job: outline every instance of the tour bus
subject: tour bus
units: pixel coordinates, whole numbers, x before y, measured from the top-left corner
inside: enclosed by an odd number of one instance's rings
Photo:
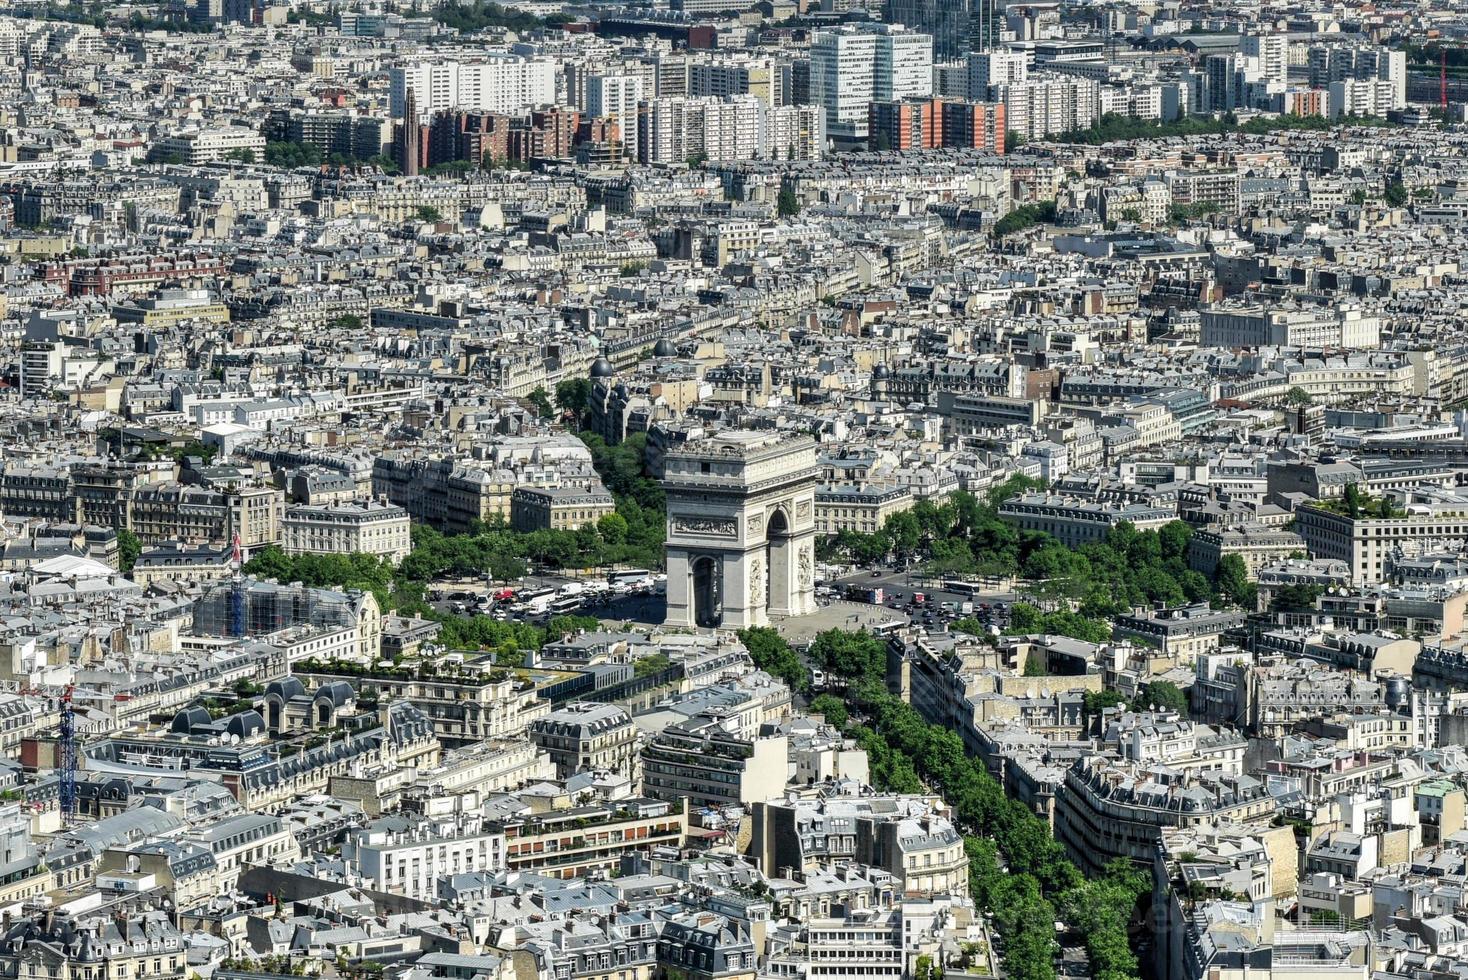
[[[982,593],[983,589],[982,584],[955,580],[947,580],[942,582],[942,591],[971,597]]]
[[[623,570],[615,570],[608,573],[607,583],[615,588],[630,588],[638,586],[651,585],[653,576],[651,572],[645,569],[627,569]]]
[[[545,611],[555,599],[556,593],[555,589],[539,589],[537,590],[525,590],[519,593],[516,608],[525,614],[532,616],[537,615]]]
[[[583,603],[582,597],[578,595],[560,597],[550,602],[546,609],[545,614],[548,618],[561,615],[571,615],[579,611]]]

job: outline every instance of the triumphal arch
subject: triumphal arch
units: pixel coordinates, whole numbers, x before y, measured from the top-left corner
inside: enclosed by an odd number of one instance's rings
[[[802,615],[814,611],[815,494],[818,474],[815,440],[806,435],[732,430],[669,449],[663,460],[667,510],[667,625],[742,628],[768,624],[770,615]]]

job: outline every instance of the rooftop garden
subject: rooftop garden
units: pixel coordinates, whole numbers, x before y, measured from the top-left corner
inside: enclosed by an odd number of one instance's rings
[[[1408,516],[1406,511],[1397,505],[1391,497],[1387,496],[1374,497],[1361,491],[1357,483],[1346,484],[1344,494],[1339,498],[1331,498],[1319,501],[1312,505],[1327,512],[1354,519],[1399,519]]]

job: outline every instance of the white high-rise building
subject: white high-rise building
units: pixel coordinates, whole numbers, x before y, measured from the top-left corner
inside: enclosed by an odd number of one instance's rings
[[[467,111],[507,113],[555,102],[555,67],[552,62],[505,54],[490,54],[485,60],[472,62],[442,61],[420,61],[390,68],[390,113],[397,119],[404,114],[408,89],[413,90],[417,112],[424,114],[445,110],[462,109]]]
[[[978,101],[988,100],[993,86],[1025,82],[1028,77],[1028,62],[1025,53],[1005,50],[993,50],[971,53],[968,57],[968,98]]]
[[[1241,51],[1246,57],[1257,60],[1259,80],[1285,86],[1288,82],[1288,51],[1289,45],[1287,36],[1280,34],[1250,34],[1243,37],[1241,43]]]
[[[767,155],[773,159],[817,160],[821,158],[825,145],[825,116],[820,107],[808,105],[787,105],[773,108],[764,115],[765,127],[761,140],[767,148]]]
[[[664,97],[643,102],[638,116],[640,161],[644,163],[672,163],[701,154],[714,161],[766,159],[806,159],[819,159],[823,143],[823,115],[817,106],[770,106],[757,96],[748,95],[727,99],[687,97]]]
[[[1093,79],[1055,77],[1051,78],[1034,78],[1018,83],[994,86],[994,99],[1005,104],[1005,126],[1007,131],[1016,131],[1029,140],[1041,139],[1046,136],[1090,127],[1097,122],[1099,107],[1099,84]]]
[[[624,75],[592,75],[587,81],[587,113],[593,117],[615,119],[619,127],[624,156],[629,160],[639,160],[638,137],[638,117],[639,105],[643,98],[643,87],[641,78]]]
[[[1348,79],[1331,83],[1328,90],[1328,115],[1332,118],[1351,115],[1384,117],[1394,106],[1396,92],[1392,82],[1378,79],[1361,81]]]
[[[870,102],[932,95],[932,36],[904,30],[900,25],[865,25],[859,28],[850,26],[815,32],[811,48],[810,100],[825,109],[827,133],[857,140],[866,138]]]
[[[932,96],[932,37],[926,34],[888,29],[878,36],[875,71],[875,99],[890,100]]]
[[[1311,87],[1325,89],[1335,82],[1352,81],[1362,82],[1381,81],[1390,83],[1392,93],[1389,108],[1400,109],[1406,106],[1406,89],[1407,67],[1405,52],[1377,46],[1348,44],[1322,45],[1310,47],[1308,54]]]
[[[752,160],[760,155],[761,103],[756,97],[745,96],[737,99],[674,97],[657,98],[643,103],[639,117],[639,160],[644,163],[671,163],[702,153],[711,160]]]

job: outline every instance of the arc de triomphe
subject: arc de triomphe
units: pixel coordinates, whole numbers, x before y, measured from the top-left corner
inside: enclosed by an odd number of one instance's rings
[[[806,435],[733,430],[671,449],[663,460],[667,510],[667,625],[742,628],[768,624],[770,615],[803,615],[814,611],[814,503],[818,472],[815,441]]]

